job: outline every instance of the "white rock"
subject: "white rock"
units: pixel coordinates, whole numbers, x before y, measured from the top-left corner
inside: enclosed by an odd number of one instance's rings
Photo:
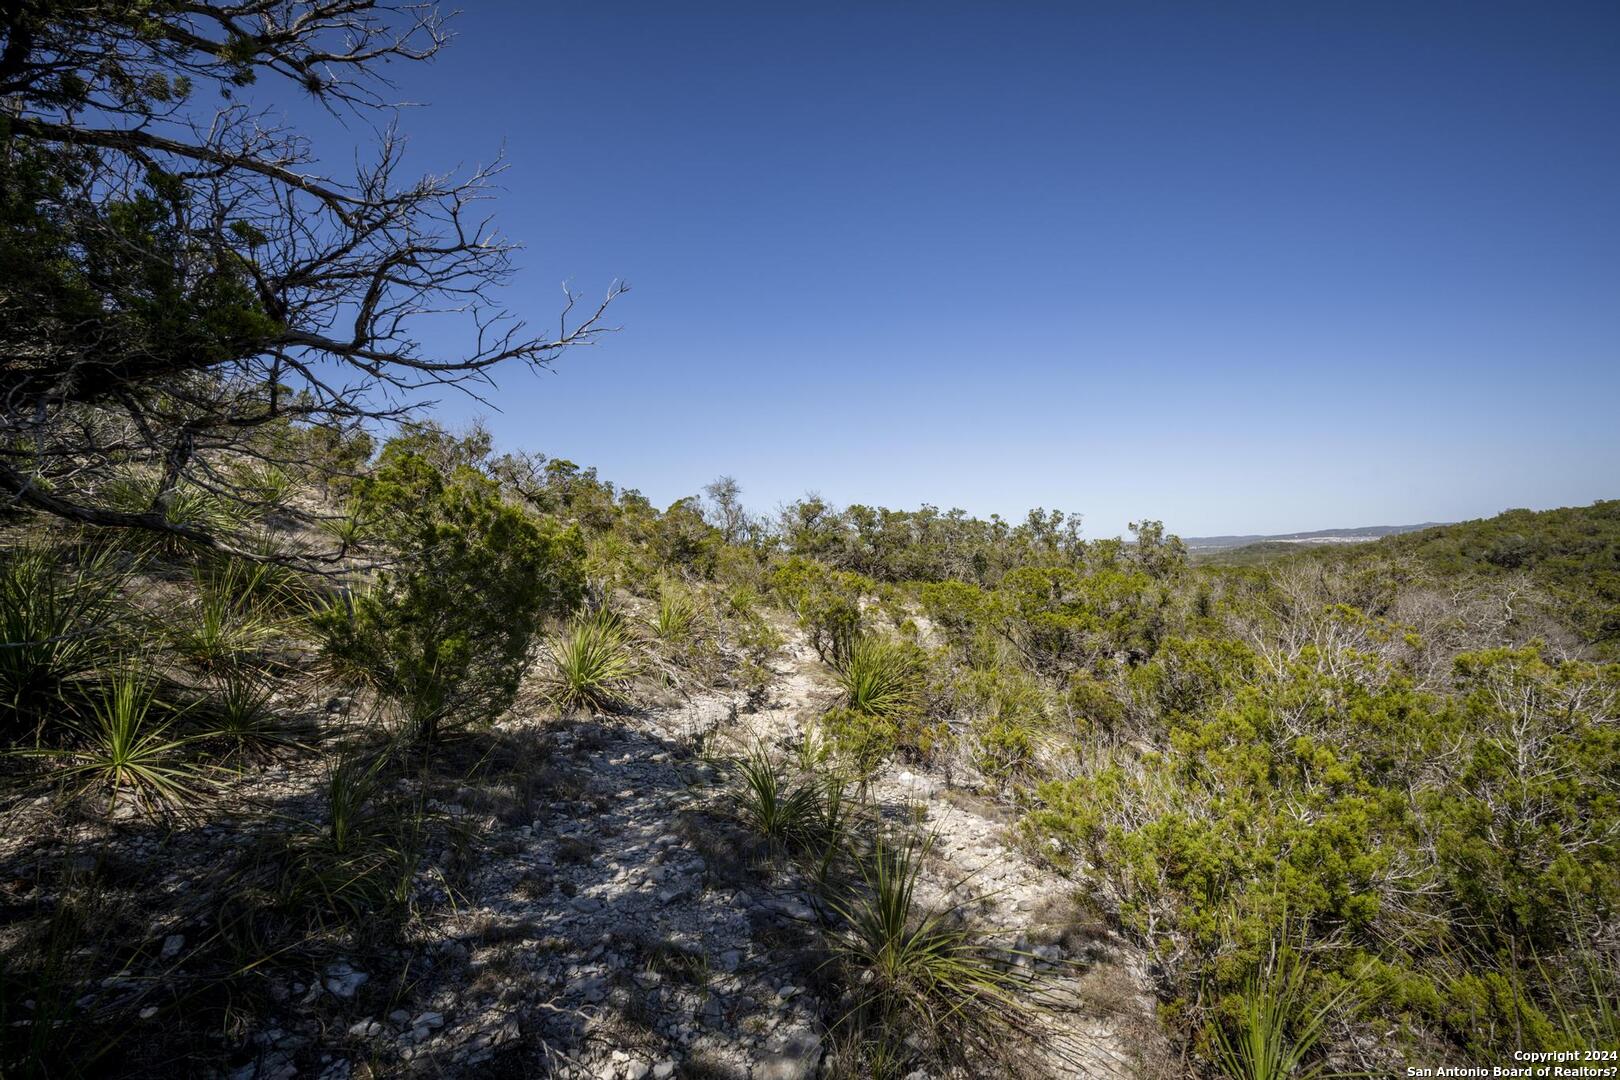
[[[326,990],[341,999],[352,999],[360,987],[369,980],[369,974],[356,970],[346,961],[339,961],[327,966],[324,983]]]

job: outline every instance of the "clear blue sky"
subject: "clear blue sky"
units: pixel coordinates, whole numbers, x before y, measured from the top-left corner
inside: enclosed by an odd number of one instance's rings
[[[1157,517],[1185,535],[1455,519],[1620,496],[1620,3],[1159,3],[575,4],[483,2],[456,19],[458,39],[431,67],[400,69],[400,95],[426,104],[403,117],[420,168],[474,164],[505,146],[510,163],[497,220],[527,248],[510,304],[541,323],[555,319],[560,279],[593,296],[619,276],[633,286],[614,312],[623,332],[539,377],[503,375],[488,420],[499,442],[585,463],[663,504],[729,472],[757,510],[815,489],[834,503],[932,504],[1014,516],[1037,504],[1083,513],[1088,535],[1116,534],[1131,517]],[[441,412],[454,422],[489,410],[447,398]]]

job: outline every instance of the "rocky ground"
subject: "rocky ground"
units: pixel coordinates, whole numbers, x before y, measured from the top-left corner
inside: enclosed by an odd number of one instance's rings
[[[835,1014],[817,941],[814,894],[791,872],[762,859],[756,841],[732,823],[712,754],[755,743],[789,747],[829,697],[813,653],[796,640],[784,652],[764,707],[715,694],[624,717],[509,723],[524,739],[522,768],[502,773],[504,790],[472,785],[436,793],[429,810],[465,827],[466,850],[436,853],[430,868],[460,862],[465,873],[418,875],[432,912],[415,930],[406,957],[356,955],[327,961],[301,977],[270,975],[266,998],[240,1031],[220,1034],[238,1048],[225,1075],[234,1080],[394,1076],[714,1077],[741,1080],[788,1080],[817,1076],[832,1044]],[[1004,811],[933,776],[896,767],[873,783],[870,796],[885,815],[934,837],[925,875],[930,898],[960,902],[1041,965],[1065,1010],[1060,1033],[1041,1048],[1039,1071],[1051,1076],[1151,1077],[1171,1075],[1136,956],[1109,932],[1076,916],[1073,884],[1031,862],[1008,841]],[[227,821],[184,833],[123,829],[98,859],[146,860],[163,849],[183,848],[166,887],[184,893],[190,873],[241,842]],[[274,801],[285,816],[307,812],[319,780],[277,766],[259,775],[250,799]],[[181,968],[201,928],[175,915],[152,925],[152,966]],[[48,844],[30,849],[29,858],[49,859]],[[6,875],[21,880],[14,851]],[[113,984],[104,994],[144,992]]]

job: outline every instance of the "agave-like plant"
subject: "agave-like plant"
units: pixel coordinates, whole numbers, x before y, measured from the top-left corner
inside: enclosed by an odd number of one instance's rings
[[[835,668],[835,676],[845,696],[847,708],[886,720],[898,720],[915,706],[921,691],[921,677],[914,654],[903,644],[869,634],[856,637]]]
[[[298,488],[298,480],[284,468],[272,462],[249,461],[239,464],[233,471],[233,480],[246,497],[259,507],[270,509],[283,507]]]
[[[846,972],[855,998],[842,1023],[869,1031],[869,1039],[897,1046],[889,1037],[897,1033],[934,1055],[957,1061],[1005,1060],[1021,1037],[1034,1029],[1038,1009],[1028,991],[1031,977],[1012,962],[1016,957],[970,927],[956,905],[928,906],[918,901],[917,888],[929,842],[910,839],[895,845],[878,836],[871,851],[859,861],[859,881],[847,895],[828,902],[838,922],[828,935],[833,957]]]
[[[807,845],[818,836],[822,822],[820,790],[815,782],[794,784],[762,745],[754,745],[747,754],[733,764],[735,778],[731,792],[733,803],[742,822],[774,845],[794,849]]]
[[[340,545],[340,549],[345,552],[362,546],[372,535],[373,523],[367,515],[364,502],[359,497],[350,497],[340,514],[316,520],[317,528]]]
[[[13,742],[30,734],[39,743],[47,719],[58,712],[67,689],[112,664],[121,645],[121,630],[128,621],[128,612],[121,602],[121,593],[131,571],[117,562],[115,553],[105,549],[73,564],[65,564],[49,547],[31,545],[0,552],[0,671],[0,741]]]
[[[689,640],[695,630],[697,619],[697,608],[691,596],[683,590],[667,582],[660,589],[658,608],[652,621],[652,629],[658,639],[668,644],[678,645]]]
[[[170,638],[178,651],[199,666],[215,669],[235,663],[244,655],[273,638],[277,631],[272,621],[263,614],[255,598],[261,571],[233,560],[221,569],[194,571],[194,600],[184,616],[171,629]]]
[[[128,470],[103,482],[98,492],[101,501],[111,508],[133,512],[159,511],[167,524],[218,534],[230,534],[241,528],[252,516],[252,508],[242,501],[228,498],[192,484],[182,483],[166,491],[161,488],[161,478],[152,472]],[[174,538],[148,534],[134,542],[138,548],[160,547],[171,551],[184,550],[185,543]]]
[[[423,818],[421,805],[393,806],[380,803],[380,772],[389,757],[382,755],[370,758],[344,758],[330,769],[324,790],[326,815],[324,827],[312,822],[298,821],[286,839],[285,872],[280,888],[280,904],[302,922],[323,927],[333,920],[353,924],[406,909],[411,901],[413,877],[419,860]]]
[[[619,615],[604,607],[572,619],[561,631],[547,640],[546,649],[550,668],[545,681],[547,694],[554,704],[565,713],[580,710],[609,711],[625,705],[629,682],[639,672],[628,634]]]
[[[170,735],[170,724],[155,717],[156,696],[151,681],[128,666],[114,672],[92,704],[93,722],[85,724],[80,744],[69,748],[34,751],[35,755],[51,757],[66,763],[62,773],[80,796],[106,793],[108,813],[114,812],[126,795],[149,809],[187,809],[200,801],[207,780],[199,770],[181,757],[191,739]]]
[[[1342,1074],[1328,1074],[1325,1062],[1309,1060],[1324,1035],[1333,1011],[1349,992],[1349,987],[1328,998],[1313,998],[1306,990],[1308,967],[1285,949],[1258,975],[1250,979],[1243,992],[1235,1031],[1215,1022],[1210,1025],[1217,1069],[1229,1080],[1321,1080]]]
[[[205,734],[209,739],[223,744],[227,754],[242,756],[293,745],[294,741],[280,725],[272,706],[272,690],[268,683],[249,672],[237,669],[227,669],[221,677],[219,689],[210,697]]]

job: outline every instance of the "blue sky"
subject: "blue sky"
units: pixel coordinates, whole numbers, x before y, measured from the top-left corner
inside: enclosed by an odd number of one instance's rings
[[[633,287],[614,307],[621,333],[539,377],[507,372],[487,407],[446,397],[439,411],[452,422],[483,413],[501,445],[571,458],[664,504],[729,472],[757,510],[815,489],[833,503],[932,504],[1014,516],[1035,505],[1081,512],[1089,535],[1110,535],[1144,515],[1187,535],[1457,519],[1620,496],[1620,4],[1441,3],[555,4],[477,3],[455,21],[458,39],[432,66],[399,70],[414,163],[435,170],[488,160],[503,144],[511,166],[497,210],[502,231],[527,245],[508,303],[541,324],[555,320],[560,280],[594,296],[620,277]],[[432,345],[453,352],[455,336],[435,330]]]

